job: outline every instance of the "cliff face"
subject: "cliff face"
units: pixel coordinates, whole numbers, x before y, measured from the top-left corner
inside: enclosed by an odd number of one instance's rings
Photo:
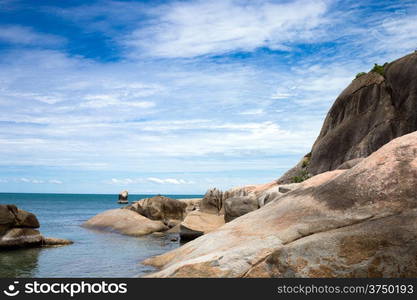
[[[314,175],[335,169],[344,162],[361,157],[366,157],[377,150],[382,146],[395,138],[417,130],[417,53],[413,53],[388,64],[385,68],[384,76],[374,72],[370,72],[354,80],[338,97],[328,113],[320,133],[312,148],[310,161],[307,168],[309,173]]]

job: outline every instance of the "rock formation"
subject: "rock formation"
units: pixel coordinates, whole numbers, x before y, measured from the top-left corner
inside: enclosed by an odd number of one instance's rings
[[[144,199],[139,202],[143,210],[143,215],[148,218],[152,220],[158,220],[167,221],[171,219],[179,220],[183,220],[185,215],[185,211],[187,204],[181,201],[163,196],[158,195],[154,197]]]
[[[128,192],[129,191],[125,190],[121,192],[120,191],[118,198],[118,203],[123,204],[127,204],[128,202]]]
[[[416,196],[417,176],[417,131],[393,140],[350,169],[326,172],[308,179],[295,189],[288,192],[257,210],[246,214],[168,253],[147,260],[143,262],[162,269],[148,276],[152,277],[417,277],[417,200]]]
[[[184,219],[188,212],[191,212],[199,206],[201,199],[174,199],[159,195],[154,197],[143,199],[119,209],[108,210],[93,217],[83,224],[84,227],[93,229],[109,231],[132,236],[139,236],[159,232],[167,232],[171,233],[180,231],[180,224]]]
[[[25,247],[48,246],[65,245],[73,243],[67,240],[61,239],[46,238],[41,235],[38,229],[40,225],[36,216],[29,212],[20,209],[13,205],[6,205],[0,204],[0,249],[5,248],[20,248]]]
[[[108,210],[93,217],[84,223],[83,227],[100,230],[108,231],[133,236],[140,236],[156,232],[168,230],[168,227],[163,222],[151,220],[129,209],[114,209],[112,210]]]
[[[366,157],[394,138],[417,130],[417,80],[417,54],[415,52],[385,65],[383,75],[374,72],[370,72],[353,80],[351,84],[339,95],[327,115],[319,135],[312,148],[311,157],[304,171],[313,175],[338,168],[343,163],[353,159]],[[304,169],[298,165],[287,174],[280,178],[280,183],[288,182]]]

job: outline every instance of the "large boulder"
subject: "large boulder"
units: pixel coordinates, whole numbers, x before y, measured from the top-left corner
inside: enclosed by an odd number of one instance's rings
[[[206,212],[209,213],[217,214],[221,212],[223,205],[223,200],[224,196],[222,191],[216,188],[212,188],[214,189],[209,189],[204,196],[201,202],[200,207],[201,210]]]
[[[131,236],[141,236],[155,232],[168,230],[168,227],[163,222],[151,220],[129,209],[112,209],[99,214],[93,217],[84,223],[83,227],[113,232]]]
[[[167,221],[172,219],[179,220],[183,220],[185,216],[185,212],[187,204],[181,201],[163,196],[158,195],[154,197],[144,199],[139,202],[143,211],[143,215],[148,218],[152,220],[159,220],[167,222]]]
[[[225,199],[224,208],[225,213],[224,218],[225,218],[225,222],[229,222],[234,219],[259,208],[258,200],[254,194],[244,196],[237,196]]]
[[[196,210],[189,213],[181,224],[179,229],[180,237],[182,241],[189,241],[214,230],[225,224],[224,217],[223,215],[214,214]]]
[[[312,147],[311,160],[308,167],[308,171],[313,174],[318,174],[326,171],[335,169],[344,162],[355,158],[366,157],[394,138],[417,130],[417,80],[417,53],[412,53],[385,66],[384,76],[374,72],[370,72],[354,80],[338,97],[328,113],[319,136]]]
[[[7,227],[18,227],[35,228],[39,228],[39,222],[34,214],[20,209],[13,205],[7,204],[9,205],[0,205],[0,225]]]
[[[396,139],[384,146],[351,169],[326,172],[305,181],[302,186],[281,196],[277,201],[273,201],[259,209],[238,218],[168,253],[146,260],[145,263],[162,269],[149,277],[334,277],[417,277],[417,200],[416,196],[417,176],[417,132]]]
[[[54,241],[54,246],[71,244],[72,242],[68,240],[47,238],[43,237],[36,228],[40,227],[39,221],[34,214],[18,208],[14,205],[0,205],[0,248],[21,248],[28,247],[47,246],[51,245],[50,241]]]
[[[40,226],[39,222],[36,216],[32,213],[19,209],[17,211],[16,218],[16,222],[14,226],[16,227],[31,228],[39,228]]]
[[[13,205],[2,205],[1,203],[0,208],[0,225],[4,225],[13,226],[16,222],[17,207]]]

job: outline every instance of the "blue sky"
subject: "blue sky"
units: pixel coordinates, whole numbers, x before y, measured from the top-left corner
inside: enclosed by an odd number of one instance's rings
[[[239,185],[268,182],[278,177],[309,151],[318,133],[327,111],[336,97],[360,71],[367,71],[376,63],[385,63],[417,49],[417,5],[412,1],[269,1],[265,0],[243,1],[32,1],[0,0],[0,192],[116,193],[123,189],[136,193],[156,193],[199,194],[214,186],[224,189]]]

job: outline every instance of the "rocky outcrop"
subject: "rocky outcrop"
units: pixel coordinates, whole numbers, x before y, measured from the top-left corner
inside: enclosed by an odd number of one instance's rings
[[[152,220],[156,220],[167,221],[171,219],[179,220],[183,220],[185,216],[185,211],[187,204],[181,201],[167,197],[158,195],[154,197],[144,199],[139,202],[142,208],[144,216]]]
[[[118,203],[123,204],[127,204],[128,202],[128,192],[129,191],[125,190],[121,192],[120,191],[118,198]]]
[[[366,157],[394,138],[417,130],[417,80],[417,53],[412,53],[385,66],[384,76],[374,72],[370,72],[357,78],[342,92],[333,105],[327,115],[319,135],[312,148],[310,161],[307,169],[310,174],[316,174],[335,169],[343,163],[356,158]]]
[[[72,242],[67,240],[61,239],[46,238],[41,235],[38,229],[40,226],[38,219],[34,214],[20,209],[13,205],[0,205],[0,249],[5,248],[18,248],[27,247],[50,246],[50,241],[55,240],[54,245],[62,245],[71,244]]]
[[[114,232],[131,236],[141,236],[155,232],[164,231],[169,229],[163,222],[151,220],[129,209],[115,209],[111,210],[108,210],[93,217],[84,223],[82,226],[88,228],[107,231]]]
[[[109,231],[132,236],[139,236],[153,233],[158,234],[163,232],[170,233],[180,233],[180,224],[188,213],[198,210],[202,198],[184,199],[174,199],[159,195],[154,197],[142,199],[120,209],[115,209],[106,211],[95,216],[83,224],[84,227],[100,230]]]
[[[351,169],[326,172],[308,179],[297,188],[288,192],[257,210],[246,214],[168,253],[146,260],[145,263],[162,269],[149,277],[409,277],[417,277],[417,200],[416,196],[417,176],[417,132],[396,139],[387,144]]]

